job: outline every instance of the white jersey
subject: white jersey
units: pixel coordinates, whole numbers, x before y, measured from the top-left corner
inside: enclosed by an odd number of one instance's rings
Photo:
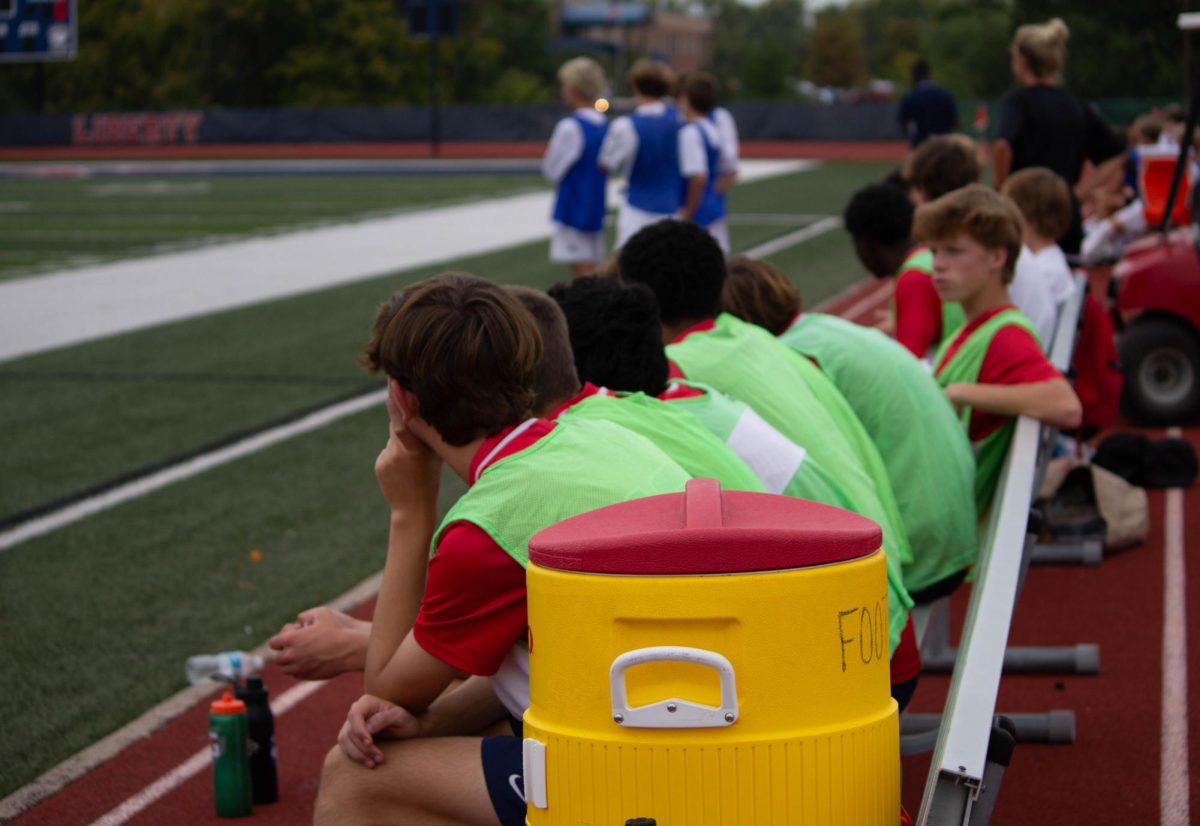
[[[577,116],[598,125],[603,125],[605,116],[591,108],[581,108],[574,111],[574,116],[564,118],[557,124],[549,142],[542,163],[542,171],[545,178],[553,183],[559,183],[580,157],[583,151],[585,142],[583,132],[575,118]]]
[[[721,107],[717,107],[713,112],[713,122],[719,135],[723,161],[728,171],[737,172],[740,156],[740,149],[739,136],[736,123],[729,111]]]
[[[719,148],[721,152],[717,176],[730,171],[727,167],[721,137],[716,127],[707,119],[688,122],[681,130],[677,139],[680,173],[686,179],[700,175],[710,176],[714,173],[708,169],[708,161],[705,146],[705,137],[710,144]]]
[[[1044,350],[1050,347],[1057,323],[1058,308],[1052,295],[1049,284],[1028,268],[1021,268],[1018,261],[1013,281],[1008,285],[1008,292],[1012,301],[1032,322],[1040,338]]]
[[[1073,292],[1074,287],[1071,269],[1063,252],[1056,244],[1052,244],[1035,253],[1029,246],[1023,246],[1016,265],[1018,273],[1028,272],[1032,278],[1047,285],[1056,308],[1060,309]]]

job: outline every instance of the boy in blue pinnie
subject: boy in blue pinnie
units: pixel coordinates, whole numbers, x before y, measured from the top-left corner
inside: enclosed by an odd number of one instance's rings
[[[717,83],[707,73],[695,73],[684,79],[678,99],[680,111],[688,122],[679,130],[678,147],[680,174],[683,180],[682,203],[679,218],[700,224],[717,242],[727,255],[730,248],[726,217],[725,192],[736,178],[736,159],[731,159],[722,141],[720,130],[711,116],[716,105]]]
[[[615,119],[601,146],[600,163],[603,168],[627,179],[626,196],[617,213],[617,246],[620,247],[642,227],[676,217],[681,209],[683,185],[679,170],[678,135],[683,121],[669,94],[675,84],[675,75],[665,63],[641,58],[632,67],[628,75],[636,106],[632,113]]]
[[[563,64],[558,71],[562,98],[575,111],[556,125],[544,156],[542,166],[544,176],[558,186],[552,219],[554,224],[550,250],[550,261],[568,264],[574,276],[593,274],[605,256],[603,226],[605,211],[606,172],[598,165],[599,152],[608,128],[607,119],[594,106],[606,87],[605,74],[599,64],[590,58],[578,57]]]

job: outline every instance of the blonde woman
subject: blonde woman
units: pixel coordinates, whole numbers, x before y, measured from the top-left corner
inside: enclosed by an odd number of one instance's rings
[[[1010,49],[1012,72],[1020,87],[1007,94],[1000,103],[997,136],[992,148],[993,180],[997,187],[1002,186],[1011,172],[1031,167],[1046,167],[1057,173],[1072,189],[1072,225],[1058,243],[1069,254],[1078,252],[1082,235],[1078,201],[1075,190],[1086,160],[1097,166],[1096,174],[1102,177],[1122,164],[1123,148],[1119,139],[1092,108],[1062,85],[1069,31],[1062,19],[1055,18],[1045,23],[1024,25],[1018,28]]]

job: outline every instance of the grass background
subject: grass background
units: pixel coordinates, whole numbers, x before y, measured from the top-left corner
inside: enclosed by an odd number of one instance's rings
[[[383,565],[388,517],[373,476],[373,460],[385,436],[382,411],[367,411],[0,553],[0,649],[14,666],[0,670],[0,713],[9,723],[0,745],[0,797],[118,727],[183,686],[183,662],[190,654],[255,647],[298,611],[340,594]],[[170,324],[0,365],[0,517],[345,393],[370,380],[355,364],[377,303],[400,286],[440,268],[421,268],[336,288]],[[810,216],[795,222],[732,223],[733,244],[738,250],[790,231],[816,215],[837,214],[854,188],[888,171],[876,164],[830,164],[811,171],[739,186],[730,197],[733,216],[764,214]],[[790,272],[811,304],[862,277],[843,232],[834,231],[771,257]],[[497,281],[545,287],[565,278],[565,270],[546,261],[546,244],[536,242],[452,263]],[[461,494],[462,483],[450,478],[443,483],[443,507]],[[318,180],[295,185],[362,188],[361,181]],[[426,182],[425,203],[435,202],[436,183]],[[363,212],[380,208],[374,194],[363,201]],[[251,550],[261,550],[261,562],[250,561]],[[363,215],[348,206],[342,216]]]
[[[50,180],[0,178],[0,279],[19,277],[51,268],[82,265],[331,222],[544,188],[546,183],[538,176],[511,174],[429,176],[429,175],[182,176],[173,178],[115,178]]]

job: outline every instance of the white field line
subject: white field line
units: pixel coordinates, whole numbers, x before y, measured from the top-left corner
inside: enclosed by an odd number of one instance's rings
[[[1188,826],[1190,822],[1187,684],[1188,679],[1185,551],[1184,542],[1184,493],[1181,488],[1167,490],[1165,510],[1164,575],[1164,611],[1162,667],[1160,789],[1160,826]],[[1167,435],[1181,437],[1179,428],[1172,428]]]
[[[205,684],[184,689],[150,709],[139,717],[96,743],[52,768],[30,783],[0,801],[0,824],[10,820],[56,792],[71,782],[111,759],[135,742],[144,739],[170,721],[213,694],[216,686]],[[328,604],[336,610],[350,611],[378,594],[382,571],[372,575]],[[278,704],[289,698],[283,710],[293,707],[303,696],[291,698],[291,690],[278,695],[272,706],[275,714],[282,713]],[[267,660],[274,656],[274,652],[264,643],[250,652]],[[301,685],[319,686],[320,682]]]
[[[549,237],[552,193],[546,190],[312,229],[34,276],[0,283],[0,361],[169,322],[304,293],[470,255],[481,254]],[[742,165],[741,179],[749,181],[810,169],[818,165],[811,161],[747,161]]]
[[[5,551],[25,541],[45,534],[110,508],[302,434],[318,429],[338,420],[383,403],[386,397],[386,390],[378,391],[338,403],[314,412],[294,422],[257,434],[215,451],[194,458],[24,523],[0,534],[0,551]]]
[[[728,224],[732,226],[743,225],[771,225],[792,226],[796,224],[807,224],[829,216],[825,214],[783,213],[739,213],[730,213],[726,219]]]
[[[339,403],[313,413],[301,420],[251,437],[211,453],[200,456],[32,520],[0,533],[0,552],[133,499],[306,432],[316,429],[376,404],[384,398],[384,390],[379,393]],[[840,226],[840,217],[827,217],[814,224],[749,250],[746,254],[756,257],[795,245]]]
[[[295,422],[252,436],[226,447],[173,466],[21,524],[0,534],[0,552],[128,501],[268,447],[298,435],[309,432],[380,403],[385,398],[385,390],[339,403],[315,412]],[[760,257],[802,243],[840,226],[841,218],[833,216],[746,251],[747,256]],[[878,302],[878,297],[870,297],[869,301]],[[847,317],[853,317],[853,307]]]
[[[762,258],[807,241],[840,227],[842,223],[840,216],[829,216],[810,225],[759,245],[743,252],[748,258]]]
[[[92,826],[117,826],[124,823],[201,772],[211,761],[211,750],[207,747],[199,751],[148,786],[93,822]],[[297,684],[280,695],[270,704],[274,717],[280,717],[322,687],[324,682],[306,682]]]

